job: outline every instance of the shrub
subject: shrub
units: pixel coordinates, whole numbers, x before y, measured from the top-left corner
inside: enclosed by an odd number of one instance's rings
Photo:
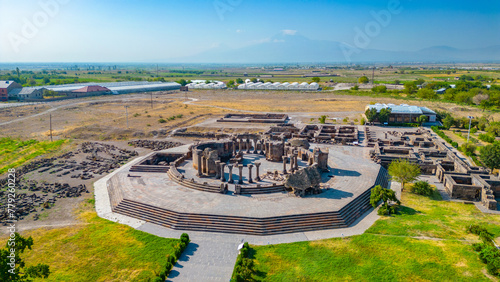
[[[161,118],[157,121],[160,123],[166,123],[166,120],[162,118]]]
[[[183,233],[180,238],[182,242],[186,242],[186,244],[190,242],[189,235],[187,233]]]
[[[141,115],[139,113],[135,113],[133,116],[133,117],[137,117]]]
[[[468,156],[469,156],[473,155],[476,149],[476,146],[472,144],[469,143],[465,143],[460,146],[459,150],[466,154]]]
[[[362,118],[360,122],[361,125],[365,125],[366,123],[366,122],[365,118]]]
[[[434,192],[434,190],[428,182],[424,181],[417,181],[417,182],[413,184],[410,188],[410,192],[420,195],[427,196],[431,196]]]
[[[248,242],[245,242],[237,258],[235,266],[232,277],[232,281],[252,281],[252,275],[254,271],[254,263],[253,259],[248,258],[249,253],[250,249]]]

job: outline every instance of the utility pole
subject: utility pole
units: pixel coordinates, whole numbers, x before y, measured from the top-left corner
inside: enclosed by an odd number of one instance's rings
[[[372,72],[372,86],[374,83],[374,77],[375,67],[374,65]]]
[[[156,66],[157,77],[159,77],[158,70],[158,63]]]
[[[126,119],[127,129],[129,129],[128,113],[128,107],[130,106],[125,106],[126,112]]]
[[[150,93],[151,97],[151,109],[153,109],[153,93],[152,92]]]
[[[468,116],[469,120],[469,125],[468,132],[467,143],[469,143],[470,134],[471,122],[471,120],[475,117],[471,116]]]
[[[50,129],[49,128],[50,132],[50,138],[51,142],[53,142],[52,129],[52,123],[51,114],[49,114],[49,125],[50,123],[49,127]]]

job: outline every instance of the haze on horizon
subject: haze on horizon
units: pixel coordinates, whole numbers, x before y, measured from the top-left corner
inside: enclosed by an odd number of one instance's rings
[[[214,51],[224,54],[224,50],[239,50],[265,43],[281,42],[280,36],[304,38],[312,42],[332,41],[362,49],[394,51],[414,51],[435,46],[447,46],[459,49],[478,49],[500,45],[500,2],[480,0],[473,3],[469,1],[412,1],[408,0],[344,1],[246,1],[242,0],[172,1],[147,0],[143,1],[51,0],[26,1],[0,0],[0,32],[3,36],[0,42],[0,63],[22,62],[179,62]],[[359,31],[369,34],[360,45]],[[370,24],[378,21],[378,28]]]

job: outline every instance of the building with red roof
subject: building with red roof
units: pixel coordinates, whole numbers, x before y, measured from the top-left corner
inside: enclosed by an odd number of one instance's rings
[[[95,95],[110,94],[111,90],[105,87],[104,87],[97,85],[89,85],[91,86],[87,86],[71,91],[71,96],[78,97],[92,96]]]

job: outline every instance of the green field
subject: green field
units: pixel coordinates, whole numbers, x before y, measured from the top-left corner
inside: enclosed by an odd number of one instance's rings
[[[53,142],[45,141],[39,141],[31,139],[29,140],[23,140],[6,137],[0,139],[0,174],[5,173],[10,168],[16,168],[39,156],[58,151],[60,150],[62,146],[69,143],[69,140],[58,140]]]
[[[500,216],[483,214],[476,209],[474,205],[442,201],[440,196],[437,192],[430,198],[403,192],[402,210],[397,215],[380,219],[362,235],[350,237],[270,246],[253,246],[254,250],[252,254],[256,263],[256,271],[254,277],[257,281],[491,281],[485,274],[485,266],[471,248],[471,244],[477,241],[477,237],[466,233],[465,226],[472,223],[484,225],[497,236],[500,235]]]
[[[128,226],[112,222],[98,217],[95,212],[88,211],[80,214],[83,223],[66,227],[48,230],[43,228],[21,233],[24,237],[33,236],[34,244],[31,250],[27,250],[22,256],[25,260],[27,266],[43,263],[49,265],[51,273],[48,279],[38,279],[34,281],[80,281],[84,282],[91,281],[144,281],[153,280],[162,269],[167,261],[166,255],[173,255],[175,247],[181,240],[175,239],[161,238],[132,228]],[[1,245],[5,245],[5,240],[0,240]]]

